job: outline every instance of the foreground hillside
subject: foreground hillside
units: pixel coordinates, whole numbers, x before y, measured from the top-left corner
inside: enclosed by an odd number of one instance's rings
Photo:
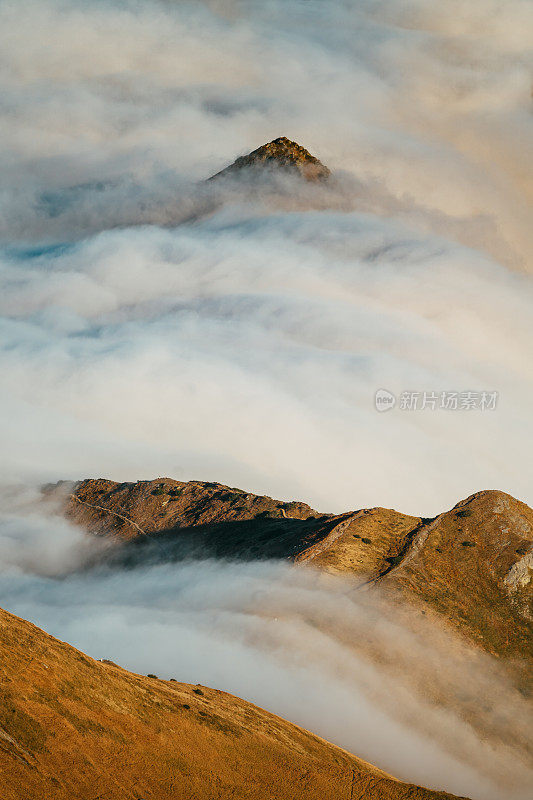
[[[273,800],[348,798],[355,800],[434,800],[453,796],[402,783],[348,753],[291,724],[233,696],[207,688],[132,674],[111,663],[97,662],[19,618],[0,610],[0,646],[2,654],[2,702],[0,706],[0,795],[3,800],[141,800],[236,798],[261,798]]]
[[[83,481],[73,487],[63,483],[46,489],[47,496],[66,493],[66,516],[96,534],[110,534],[122,544],[120,557],[173,559],[191,555],[208,555],[227,558],[282,558],[305,562],[332,572],[359,574],[366,585],[378,585],[388,592],[398,594],[447,619],[489,652],[516,658],[533,657],[533,512],[527,505],[500,491],[481,491],[433,519],[424,519],[381,508],[365,509],[338,515],[321,514],[302,502],[282,502],[213,483],[181,482],[170,479],[122,483],[100,479]]]

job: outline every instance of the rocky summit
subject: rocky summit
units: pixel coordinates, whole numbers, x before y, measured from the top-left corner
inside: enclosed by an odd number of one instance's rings
[[[298,174],[307,181],[311,182],[326,181],[330,175],[330,170],[302,146],[286,137],[280,137],[239,158],[230,165],[210,178],[210,180],[226,177],[232,177],[244,170],[267,169],[271,170],[280,169]]]

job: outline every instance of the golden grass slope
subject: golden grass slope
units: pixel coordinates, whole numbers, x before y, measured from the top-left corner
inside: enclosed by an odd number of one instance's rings
[[[533,511],[527,505],[500,491],[483,491],[475,494],[457,504],[453,509],[430,520],[410,517],[385,509],[372,509],[360,516],[355,515],[342,536],[311,560],[315,565],[337,573],[360,572],[385,590],[400,591],[403,597],[420,602],[451,622],[490,653],[515,658],[533,658],[533,558]]]
[[[277,800],[403,800],[442,800],[453,796],[402,783],[339,748],[251,704],[220,691],[132,674],[113,664],[96,661],[23,620],[0,610],[1,688],[0,719],[0,797],[4,800],[203,800],[226,798]]]

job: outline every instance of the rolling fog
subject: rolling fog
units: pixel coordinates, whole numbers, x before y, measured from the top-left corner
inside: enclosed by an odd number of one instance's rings
[[[0,604],[99,658],[110,658],[129,668],[224,688],[309,728],[402,778],[485,800],[527,797],[525,710],[494,664],[436,636],[431,648],[421,621],[397,619],[382,601],[362,599],[352,585],[279,564],[190,563],[118,573],[84,568],[94,546],[60,519],[35,510],[33,488],[43,481],[103,476],[122,481],[167,476],[215,481],[333,511],[380,505],[423,516],[435,515],[475,491],[497,487],[531,504],[532,231],[531,3],[526,0],[319,0],[174,2],[79,0],[6,1],[0,4],[0,171],[0,397],[1,463]],[[282,134],[301,143],[333,170],[332,184],[314,187],[284,176],[273,182],[202,183],[239,156]],[[375,411],[374,394],[380,387],[393,392],[498,391],[495,411]],[[5,490],[14,484],[25,487],[22,496]],[[432,697],[434,675],[443,697]]]
[[[284,498],[300,498],[326,511],[384,504],[417,515],[434,515],[474,491],[496,487],[532,502],[528,472],[531,382],[531,189],[530,4],[526,2],[315,2],[40,2],[2,3],[0,17],[4,125],[1,132],[0,259],[2,408],[3,480],[40,481],[103,475],[123,481],[162,475],[217,481]],[[301,142],[336,173],[330,188],[281,181],[272,188],[205,186],[201,181],[240,155],[281,134]],[[374,411],[374,393],[382,387],[391,391],[498,391],[496,411]]]

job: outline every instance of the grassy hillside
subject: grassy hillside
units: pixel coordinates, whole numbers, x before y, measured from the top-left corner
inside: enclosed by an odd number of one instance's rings
[[[0,610],[1,686],[0,723],[0,795],[3,800],[196,800],[223,798],[278,800],[331,800],[338,798],[357,800],[443,800],[452,796],[402,783],[354,756],[279,718],[233,696],[207,688],[132,674],[113,664],[96,661],[23,620]]]

